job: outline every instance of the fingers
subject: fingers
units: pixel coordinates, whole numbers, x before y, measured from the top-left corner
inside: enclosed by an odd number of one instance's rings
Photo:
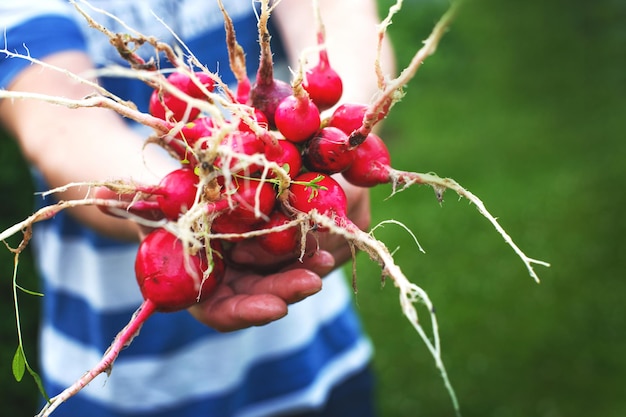
[[[229,254],[229,259],[240,267],[245,268],[252,269],[258,272],[272,273],[273,272],[305,268],[310,270],[316,274],[323,277],[332,271],[336,266],[341,264],[336,259],[340,259],[342,263],[351,256],[348,246],[337,238],[339,244],[344,246],[340,252],[336,253],[320,249],[318,239],[312,236],[308,236],[305,250],[302,256],[299,250],[296,253],[279,257],[269,253],[261,248],[254,240],[247,240],[237,243]]]
[[[260,326],[284,317],[288,311],[288,305],[299,301],[319,291],[322,285],[322,280],[318,275],[308,270],[300,269],[294,269],[289,271],[263,276],[256,274],[238,274],[231,276],[228,283],[222,283],[207,300],[189,309],[190,313],[199,321],[219,331],[225,332],[237,330],[253,326]]]
[[[327,276],[337,265],[335,255],[325,250],[316,250],[308,254],[304,255],[301,260],[299,259],[294,260],[289,264],[283,267],[283,271],[302,268],[307,269],[322,277]]]
[[[310,270],[301,268],[299,269],[293,269],[278,273],[261,277],[257,275],[247,275],[240,277],[232,282],[231,287],[235,292],[240,294],[245,293],[250,295],[259,294],[270,294],[280,298],[289,304],[297,302],[321,290],[322,284],[321,277]]]
[[[252,295],[244,294],[240,294],[208,302],[204,302],[188,309],[192,315],[203,324],[222,332],[228,332],[255,326],[260,326],[279,319],[285,316],[288,310],[286,302],[280,298],[270,294],[256,294]]]

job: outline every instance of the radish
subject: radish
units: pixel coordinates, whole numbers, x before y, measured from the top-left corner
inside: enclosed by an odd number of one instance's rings
[[[156,229],[147,235],[139,247],[135,263],[135,269],[137,280],[143,297],[154,304],[157,311],[170,312],[182,310],[204,300],[215,286],[221,279],[224,273],[224,266],[222,258],[218,255],[222,251],[218,240],[211,240],[208,252],[201,250],[194,254],[187,254],[182,241],[165,229]]]
[[[199,178],[192,168],[180,168],[169,173],[160,181],[158,185],[153,187],[147,186],[138,186],[137,191],[156,196],[156,200],[140,200],[131,204],[130,209],[134,211],[160,210],[167,219],[172,220],[177,220],[180,215],[193,206],[196,197]]]
[[[209,116],[195,118],[196,119],[185,124],[176,135],[176,137],[181,139],[186,142],[188,146],[193,147],[202,138],[213,136],[213,130],[215,127],[213,119]]]
[[[302,154],[303,162],[307,169],[330,174],[342,172],[349,168],[355,158],[355,149],[349,145],[348,136],[345,132],[337,128],[329,126],[323,128],[313,137],[307,141]]]
[[[325,29],[319,14],[319,9],[315,6],[316,20],[318,25],[317,40],[318,46],[320,47],[318,59],[318,63],[313,67],[306,71],[303,87],[308,93],[311,99],[321,111],[328,109],[332,107],[340,101],[343,91],[343,85],[342,80],[338,73],[330,66],[327,49],[325,46]]]
[[[207,204],[207,213],[220,213],[213,221],[212,226],[212,230],[216,233],[230,234],[253,230],[257,225],[267,218],[274,208],[276,201],[276,192],[272,184],[268,182],[261,182],[249,180],[240,180],[237,185],[237,189],[230,195],[223,194],[221,199]]]
[[[300,151],[295,144],[287,140],[276,140],[278,146],[266,146],[265,155],[268,160],[276,163],[284,169],[285,169],[290,176],[294,176],[298,174],[302,168],[302,160]],[[269,177],[274,178],[274,174],[270,172]]]
[[[264,129],[269,129],[269,122],[267,118],[263,112],[257,109],[254,109],[254,114],[253,119],[255,123],[259,126]],[[254,132],[251,126],[249,126],[242,118],[238,124],[238,130],[246,132]]]
[[[322,111],[330,108],[336,104],[341,98],[343,90],[342,80],[336,71],[329,66],[328,59],[326,51],[320,51],[319,63],[314,67],[306,71],[305,80],[303,85],[315,105]]]
[[[362,187],[373,187],[377,185],[391,183],[395,188],[398,184],[407,187],[413,184],[428,184],[434,187],[438,201],[443,201],[443,193],[446,188],[452,188],[460,195],[466,197],[478,205],[473,196],[457,184],[449,180],[440,178],[433,175],[398,170],[391,167],[391,161],[390,154],[383,140],[375,134],[369,133],[362,144],[355,148],[355,155],[353,163],[348,169],[342,172],[342,176],[351,184]]]
[[[200,113],[200,109],[194,107],[190,107],[190,104],[167,91],[155,89],[151,95],[149,103],[149,110],[150,114],[161,119],[175,122],[186,120],[194,120]],[[194,98],[199,99],[206,98],[205,94],[202,90],[188,75],[178,71],[170,74],[166,79],[173,86],[182,92]],[[214,82],[210,76],[202,72],[197,72],[193,74],[201,84],[210,92],[214,90]]]
[[[295,253],[300,241],[300,228],[293,226],[282,230],[274,231],[256,237],[256,240],[263,249],[272,254],[278,256],[283,256]],[[292,220],[288,215],[279,210],[274,210],[270,215],[268,221],[262,224],[261,228],[268,230],[277,227],[283,226]]]
[[[299,143],[304,141],[311,137],[320,127],[321,120],[320,115],[320,110],[309,95],[303,84],[304,80],[303,68],[304,64],[301,63],[296,76],[292,83],[292,87],[293,93],[282,100],[276,109],[274,117],[275,126],[284,137],[292,142]]]
[[[283,135],[286,139],[296,143],[302,142],[308,139],[319,129],[321,121],[319,111],[317,107],[309,97],[305,90],[300,86],[294,87],[294,93],[286,97],[280,102],[275,111],[275,123],[276,127]]]
[[[158,138],[159,144],[168,150],[171,154],[179,159],[181,163],[190,167],[194,167],[198,164],[197,155],[195,147],[196,143],[212,136],[214,125],[213,120],[209,117],[199,117],[194,120],[187,123],[176,131],[174,136],[167,134]],[[206,143],[202,143],[201,149],[206,149]],[[170,131],[176,127],[171,125]]]
[[[180,311],[206,299],[225,274],[225,263],[218,254],[223,250],[218,240],[211,240],[208,246],[212,249],[194,254],[186,254],[184,244],[174,235],[163,229],[154,229],[140,244],[135,263],[136,276],[144,301],[135,312],[126,326],[118,333],[113,342],[98,363],[62,392],[48,401],[38,416],[49,416],[57,407],[82,389],[102,373],[110,373],[113,364],[123,349],[127,347],[138,334],[143,324],[156,312],[169,312]]]
[[[354,131],[361,127],[368,106],[364,104],[352,103],[343,103],[336,108],[333,112],[327,123],[328,126],[332,126],[340,129],[349,135]]]
[[[391,161],[389,152],[383,140],[377,135],[370,133],[362,144],[355,148],[353,152],[354,156],[352,165],[346,170],[342,172],[343,177],[349,182],[354,185],[362,187],[372,187],[381,184],[391,182],[390,173],[392,169],[390,165]]]
[[[246,155],[251,155],[263,153],[265,148],[265,143],[261,140],[253,133],[249,131],[236,131],[226,136],[222,141],[220,145],[228,146],[234,152]],[[256,164],[250,164],[244,167],[240,167],[238,171],[233,171],[241,160],[235,156],[220,157],[215,159],[214,166],[218,169],[232,171],[231,174],[239,174],[252,175],[262,170],[263,166]]]
[[[288,200],[290,207],[300,212],[309,213],[314,210],[320,214],[334,219],[337,226],[342,227],[352,223],[347,217],[347,198],[345,192],[339,183],[329,175],[317,172],[305,172],[295,177],[289,189],[289,193]],[[328,231],[328,228],[317,228],[321,231]]]
[[[199,85],[203,86],[208,92],[214,92],[214,81],[210,75],[204,72],[198,71],[194,72],[192,77],[178,71],[170,74],[167,79],[172,85],[191,97],[199,99],[206,98],[206,94]]]

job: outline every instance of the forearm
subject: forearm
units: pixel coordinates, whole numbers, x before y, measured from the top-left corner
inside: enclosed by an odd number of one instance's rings
[[[1,121],[17,139],[27,160],[42,173],[49,186],[53,188],[76,182],[102,181],[120,179],[151,183],[157,182],[172,166],[172,162],[155,146],[143,148],[143,139],[132,131],[114,111],[98,108],[87,108],[73,109],[36,100],[3,100],[0,104]],[[63,74],[36,66],[32,66],[22,72],[11,86],[12,90],[38,93],[74,99],[79,99],[93,93],[93,88],[70,80]],[[132,223],[105,215],[93,207],[72,208],[72,213],[82,222],[110,236],[125,239],[137,239],[137,228]],[[49,57],[46,62],[80,74],[92,68],[89,58],[79,52],[66,52]],[[88,195],[88,187],[75,187],[57,195],[61,200],[82,199]]]

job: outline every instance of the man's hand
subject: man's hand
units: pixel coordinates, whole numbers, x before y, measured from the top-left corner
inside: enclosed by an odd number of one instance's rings
[[[318,251],[311,256],[307,256],[302,263],[295,263],[278,272],[265,275],[253,272],[253,269],[243,270],[228,267],[224,278],[214,289],[208,299],[190,308],[190,313],[199,321],[219,331],[231,331],[254,326],[260,326],[284,317],[288,311],[288,305],[298,302],[313,294],[317,293],[322,287],[322,277],[330,272],[334,266],[334,257],[326,251]]]
[[[317,292],[321,289],[323,277],[352,257],[352,252],[343,238],[327,233],[308,238],[304,256],[298,260],[299,253],[289,257],[276,257],[266,252],[252,240],[245,240],[236,244],[229,253],[229,259],[237,263],[238,269],[229,266],[225,277],[207,300],[189,309],[192,315],[201,322],[220,331],[229,331],[266,324],[284,317],[287,313],[289,304],[296,303]],[[368,190],[343,183],[348,197],[348,217],[363,230],[369,226],[370,219],[369,196]]]

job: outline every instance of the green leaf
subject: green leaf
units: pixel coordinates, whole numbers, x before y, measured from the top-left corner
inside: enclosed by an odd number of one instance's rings
[[[22,349],[19,345],[18,347],[12,361],[12,368],[13,374],[16,380],[20,382],[25,372],[26,364]]]
[[[28,368],[29,373],[33,378],[38,388],[40,393],[41,393],[47,402],[49,402],[50,398],[44,388],[43,383],[39,375],[33,370],[29,367]]]

